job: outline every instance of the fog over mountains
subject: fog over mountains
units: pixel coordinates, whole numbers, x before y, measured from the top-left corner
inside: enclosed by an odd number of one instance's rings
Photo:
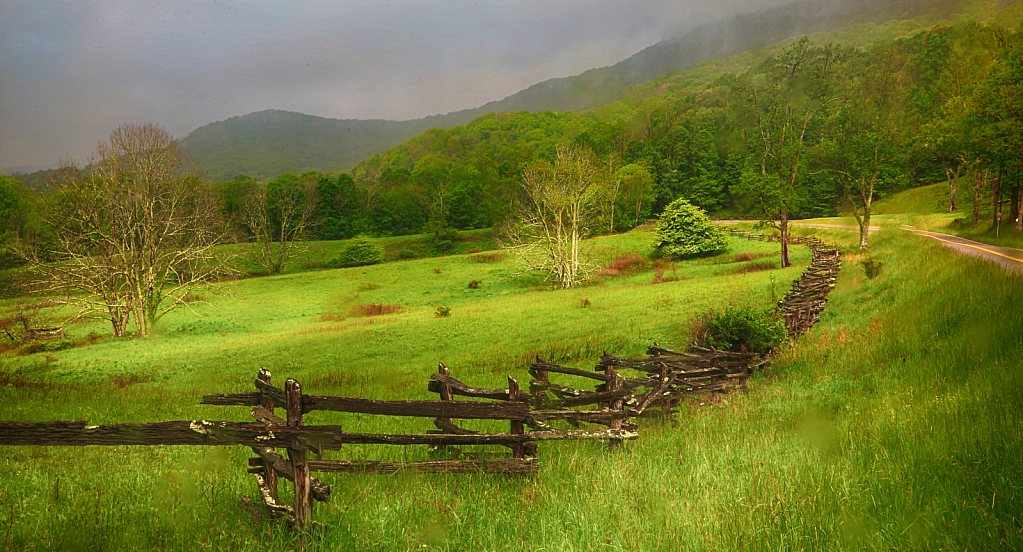
[[[701,61],[743,52],[791,37],[835,28],[862,21],[881,22],[915,16],[923,9],[941,13],[944,3],[952,9],[953,1],[903,0],[871,0],[856,2],[832,0],[805,0],[779,8],[768,9],[702,26],[671,39],[659,42],[612,66],[589,70],[579,75],[544,81],[505,98],[471,109],[406,121],[374,120],[339,120],[275,110],[262,111],[209,124],[194,131],[181,141],[189,155],[201,163],[212,180],[228,179],[238,174],[267,178],[285,172],[299,173],[311,170],[326,172],[346,171],[363,159],[399,144],[432,127],[450,127],[466,123],[486,113],[507,111],[578,110],[610,103],[619,97],[631,86],[670,72],[688,70]]]

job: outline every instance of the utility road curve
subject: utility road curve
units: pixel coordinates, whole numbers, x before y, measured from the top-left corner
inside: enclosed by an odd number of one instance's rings
[[[961,254],[973,256],[994,262],[1007,271],[1023,272],[1023,250],[996,246],[977,242],[952,235],[917,230],[904,224],[903,229],[917,235],[936,240]]]

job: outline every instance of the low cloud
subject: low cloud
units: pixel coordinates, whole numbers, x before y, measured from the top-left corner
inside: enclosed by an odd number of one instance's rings
[[[0,8],[0,167],[54,164],[67,155],[82,159],[118,124],[136,121],[156,122],[180,137],[209,122],[265,109],[283,109],[327,117],[407,119],[475,107],[507,96],[540,81],[613,64],[666,37],[713,19],[781,4],[786,0],[753,3],[727,0],[709,3],[692,0],[521,0],[516,2],[420,1],[382,2],[365,0],[312,4],[298,1],[130,2],[107,0],[78,5],[58,1],[15,1]]]

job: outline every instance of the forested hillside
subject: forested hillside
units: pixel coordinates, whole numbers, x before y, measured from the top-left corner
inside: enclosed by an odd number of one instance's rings
[[[806,0],[781,7],[704,25],[678,36],[658,43],[613,66],[593,69],[575,76],[547,80],[507,97],[476,108],[409,121],[339,120],[271,110],[246,115],[202,126],[181,141],[187,153],[200,163],[210,178],[217,182],[242,174],[262,180],[284,173],[348,171],[360,161],[434,127],[452,128],[490,113],[525,111],[576,111],[605,105],[620,98],[630,87],[666,74],[692,69],[699,62],[761,48],[793,36],[849,27],[853,24],[880,24],[892,20],[911,20],[923,28],[964,11],[964,0],[872,0],[861,2],[830,0]],[[864,34],[855,26],[841,41],[858,45]],[[987,18],[990,14],[980,13],[973,15]]]
[[[449,130],[436,128],[358,164],[352,171],[368,220],[392,220],[382,213],[405,213],[409,224],[367,224],[371,232],[405,231],[430,218],[429,211],[443,196],[458,215],[447,214],[446,222],[460,228],[497,223],[519,198],[517,184],[522,168],[537,160],[552,159],[558,146],[584,146],[606,161],[615,177],[603,208],[616,213],[614,231],[641,222],[680,196],[714,213],[776,216],[780,207],[763,203],[783,193],[786,215],[797,218],[836,215],[839,210],[854,210],[867,217],[871,201],[893,190],[943,180],[948,184],[947,208],[968,204],[972,212],[963,217],[977,222],[986,208],[1004,198],[1013,214],[1019,210],[1019,151],[1012,125],[1019,120],[1015,105],[1020,84],[1015,74],[1020,38],[1012,29],[968,21],[923,29],[919,21],[893,21],[880,25],[862,25],[813,36],[808,43],[790,40],[766,49],[706,63],[693,70],[663,76],[635,88],[617,102],[586,112],[492,113]],[[768,96],[786,81],[785,68],[818,61],[826,56],[827,75],[806,74],[819,89],[811,96],[801,83],[789,83],[791,92],[807,96],[792,101]],[[1019,21],[1017,5],[985,14],[1000,22]],[[791,112],[792,120],[773,119],[765,100]],[[864,47],[827,46],[832,40],[849,38]],[[796,123],[801,131],[780,142]],[[786,180],[783,191],[767,177]],[[408,198],[419,206],[409,215]]]

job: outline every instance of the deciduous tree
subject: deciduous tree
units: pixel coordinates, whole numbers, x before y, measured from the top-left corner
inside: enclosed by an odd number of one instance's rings
[[[294,256],[305,250],[300,244],[305,238],[307,231],[314,220],[318,198],[317,190],[318,178],[304,175],[300,178],[287,173],[268,183],[257,185],[242,202],[241,213],[242,222],[252,235],[257,261],[272,274],[281,274]]]
[[[520,263],[528,268],[543,271],[562,288],[570,288],[585,278],[585,268],[581,253],[582,242],[598,214],[597,202],[601,192],[601,182],[607,177],[602,174],[603,166],[588,147],[558,147],[554,162],[543,160],[533,163],[522,172],[522,195],[516,215],[505,228],[505,245],[518,253]]]
[[[835,100],[835,72],[840,62],[848,56],[849,50],[832,45],[817,48],[805,37],[779,55],[768,59],[756,70],[734,81],[733,94],[748,120],[752,122],[751,134],[755,143],[758,175],[747,174],[738,190],[765,220],[773,222],[781,233],[782,267],[790,266],[788,221],[796,208],[806,183],[805,156],[811,137],[811,126],[821,118],[825,111]]]
[[[107,141],[101,143],[89,166],[83,170],[71,162],[64,163],[59,174],[58,189],[48,205],[48,221],[55,235],[56,262],[44,263],[33,257],[33,267],[42,277],[45,292],[59,293],[66,303],[81,307],[77,316],[88,316],[100,312],[111,322],[114,336],[125,336],[129,320],[133,320],[139,335],[148,336],[154,324],[169,311],[187,304],[185,298],[194,287],[211,281],[227,271],[227,260],[213,250],[222,239],[216,196],[211,186],[193,172],[171,134],[154,124],[125,124],[114,130]]]
[[[904,102],[908,78],[903,70],[907,58],[895,43],[886,43],[867,52],[855,54],[842,72],[842,106],[834,112],[825,126],[821,160],[825,169],[837,175],[860,229],[860,249],[867,249],[872,205],[877,191],[888,187],[901,177],[905,150],[903,139]]]

